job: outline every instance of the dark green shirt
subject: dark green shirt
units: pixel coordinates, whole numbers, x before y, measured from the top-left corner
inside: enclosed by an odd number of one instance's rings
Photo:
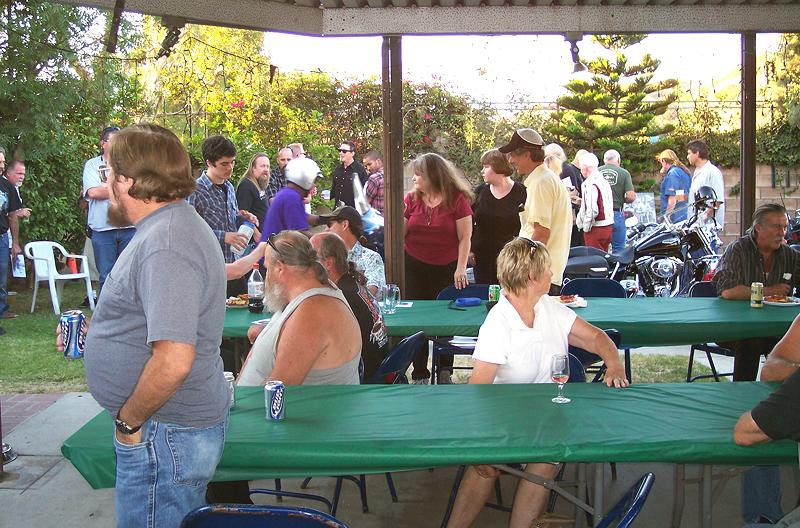
[[[607,164],[598,168],[600,172],[610,185],[612,190],[613,204],[614,211],[621,211],[624,201],[624,197],[626,192],[634,190],[630,173],[625,169],[612,164]]]

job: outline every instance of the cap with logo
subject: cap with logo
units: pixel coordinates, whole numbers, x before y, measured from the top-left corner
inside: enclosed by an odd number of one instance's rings
[[[515,131],[509,143],[499,148],[499,151],[506,154],[511,152],[519,148],[543,148],[544,142],[540,134],[534,130],[529,128],[523,128]]]

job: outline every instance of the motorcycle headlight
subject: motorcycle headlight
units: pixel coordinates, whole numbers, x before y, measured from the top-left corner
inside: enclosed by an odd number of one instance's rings
[[[678,271],[678,264],[672,259],[664,258],[655,260],[651,263],[650,268],[651,272],[656,276],[663,279],[669,279],[675,276]]]

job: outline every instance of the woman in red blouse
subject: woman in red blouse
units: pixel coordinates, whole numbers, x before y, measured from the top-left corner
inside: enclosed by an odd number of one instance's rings
[[[434,153],[419,155],[411,164],[414,174],[412,179],[414,187],[404,198],[405,237],[404,241],[405,257],[405,278],[406,286],[405,299],[433,300],[441,290],[451,284],[460,290],[468,285],[466,271],[472,232],[472,211],[470,205],[473,197],[468,184],[449,161]],[[426,384],[431,376],[427,368],[427,351],[415,357],[412,377],[415,384]],[[452,356],[443,356],[441,382],[449,382],[452,371]]]

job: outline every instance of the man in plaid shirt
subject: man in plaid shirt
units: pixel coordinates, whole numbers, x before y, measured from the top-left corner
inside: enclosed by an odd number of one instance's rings
[[[370,175],[366,184],[365,191],[366,197],[371,206],[375,209],[382,215],[384,214],[384,169],[382,156],[377,150],[371,150],[364,156],[363,163]]]
[[[258,227],[258,221],[252,214],[239,210],[233,185],[229,182],[235,164],[236,148],[230,140],[218,135],[207,138],[202,145],[202,153],[207,168],[197,179],[197,189],[186,199],[211,228],[219,242],[226,263],[232,263],[235,259],[233,253],[241,251],[249,242],[246,236],[238,232],[238,226],[246,220]]]

